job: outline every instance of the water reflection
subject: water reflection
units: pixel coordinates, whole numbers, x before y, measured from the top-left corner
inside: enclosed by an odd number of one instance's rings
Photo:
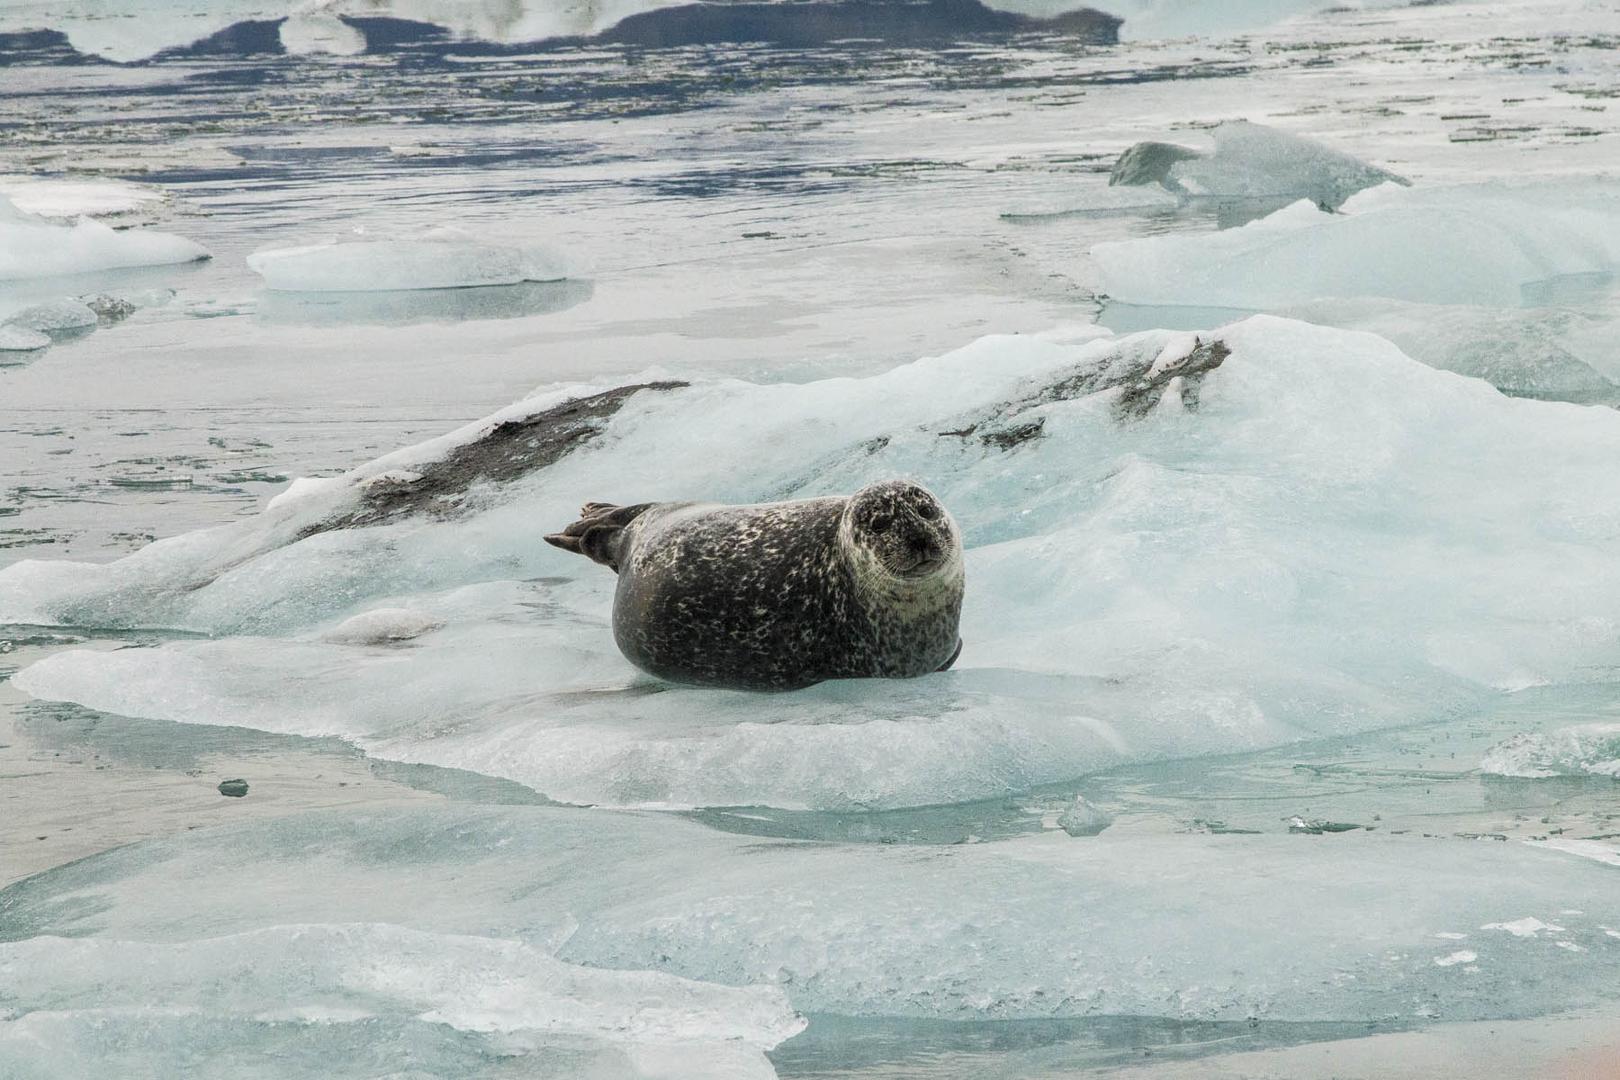
[[[297,326],[394,325],[522,318],[560,312],[586,302],[595,291],[591,282],[568,280],[555,282],[527,282],[509,285],[443,289],[376,292],[331,292],[311,293],[268,291],[261,294],[255,317],[266,323]]]

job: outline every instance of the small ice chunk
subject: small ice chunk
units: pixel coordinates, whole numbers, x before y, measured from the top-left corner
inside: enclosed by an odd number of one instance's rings
[[[1110,176],[1109,185],[1159,185],[1176,194],[1228,198],[1253,198],[1303,196],[1335,207],[1355,192],[1387,182],[1408,183],[1402,178],[1312,140],[1247,121],[1222,123],[1211,134],[1215,150],[1209,154],[1181,145],[1152,141],[1134,144],[1118,158]]]
[[[110,325],[126,319],[138,309],[138,305],[128,298],[106,294],[97,294],[92,296],[80,297],[80,301],[94,313],[101,325]]]
[[[1455,932],[1437,932],[1434,937],[1445,940],[1464,940],[1469,936],[1465,933]]]
[[[1058,826],[1071,836],[1077,837],[1098,835],[1112,824],[1113,818],[1084,797],[1077,795],[1073,804],[1068,807],[1057,820]]]
[[[1515,921],[1490,923],[1480,926],[1481,930],[1503,930],[1517,937],[1538,937],[1542,932],[1555,933],[1564,933],[1564,928],[1553,924],[1547,923],[1533,917],[1526,917]]]
[[[31,351],[45,348],[52,344],[52,339],[45,334],[26,328],[8,325],[0,325],[0,352],[10,352]]]
[[[7,199],[0,195],[0,280],[15,280],[134,267],[183,263],[209,258],[206,248],[181,237],[146,229],[115,230],[99,221],[83,218],[73,225],[57,224],[19,210]]]
[[[322,635],[324,641],[341,644],[377,645],[414,639],[442,627],[443,622],[421,612],[398,608],[380,608],[353,616]]]
[[[263,277],[268,288],[280,291],[332,292],[365,292],[434,289],[516,284],[525,281],[557,281],[568,275],[559,255],[543,247],[485,242],[455,229],[436,229],[412,238],[373,239],[365,235],[303,246],[263,250],[247,257],[248,266]]]
[[[66,333],[92,328],[98,325],[98,313],[82,301],[64,298],[33,305],[15,313],[5,320],[6,325],[47,334]]]
[[[1407,184],[1406,179],[1309,139],[1245,120],[1222,124],[1211,133],[1216,147],[1213,155],[1189,157],[1169,163],[1168,182],[1195,195],[1254,198],[1301,195],[1335,207],[1354,193],[1386,183]]]
[[[1462,964],[1473,963],[1477,958],[1477,953],[1469,950],[1460,950],[1444,956],[1434,958],[1434,965],[1442,967],[1447,967]]]
[[[1548,778],[1558,776],[1597,775],[1620,778],[1620,724],[1602,723],[1568,727],[1546,733],[1518,734],[1489,749],[1481,761],[1480,770],[1486,774],[1518,778]]]
[[[1125,150],[1116,161],[1109,178],[1109,186],[1136,186],[1160,184],[1175,191],[1181,190],[1179,183],[1171,179],[1171,170],[1178,162],[1203,157],[1199,151],[1180,145],[1155,141],[1143,141],[1135,144]]]

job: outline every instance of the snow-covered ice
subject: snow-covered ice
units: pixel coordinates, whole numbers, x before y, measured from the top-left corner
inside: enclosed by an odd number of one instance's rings
[[[558,281],[569,275],[560,255],[544,246],[491,243],[458,229],[439,227],[411,237],[374,238],[364,233],[322,243],[260,251],[248,256],[248,264],[272,290],[299,292],[375,292],[444,289]]]

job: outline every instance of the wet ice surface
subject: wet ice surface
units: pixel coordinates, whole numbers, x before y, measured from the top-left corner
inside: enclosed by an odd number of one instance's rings
[[[1613,413],[1504,399],[1413,360],[1538,398],[1614,401],[1612,6],[1546,3],[1340,13],[1243,38],[1101,47],[1051,35],[871,48],[488,46],[489,28],[307,19],[210,45],[352,51],[355,35],[400,43],[396,53],[7,66],[0,172],[136,179],[163,196],[55,187],[51,212],[80,208],[202,244],[211,262],[0,285],[0,314],[88,305],[97,323],[0,358],[0,563],[47,560],[0,573],[1,619],[71,623],[0,631],[8,739],[33,854],[0,883],[128,839],[154,838],[0,890],[0,1062],[75,1076],[87,1063],[158,1072],[202,1048],[240,1069],[273,1050],[315,1072],[388,1040],[437,1074],[712,1075],[720,1051],[739,1075],[1028,1075],[1214,1054],[1612,1003],[1616,959],[1613,584]],[[557,561],[523,537],[634,481],[650,496],[757,498],[842,489],[893,471],[935,484],[970,531],[969,651],[956,672],[916,683],[830,686],[779,699],[660,689],[626,668],[604,625],[611,578]],[[1269,214],[1321,214],[1335,237],[1354,220],[1274,198],[1211,199],[1106,187],[1119,151],[1146,139],[1201,145],[1206,127],[1244,118],[1308,138],[1414,181],[1396,194],[1416,221],[1488,222],[1518,256],[1470,260],[1486,287],[1437,293],[1368,288],[1398,227],[1338,250],[1350,289],[1128,296],[1087,253],[1109,241],[1208,251]],[[355,229],[387,237],[445,228],[579,257],[568,281],[361,294],[267,290],[246,256]],[[696,386],[633,398],[587,447],[545,469],[425,500],[411,493],[427,453],[388,460],[259,515],[294,476],[330,476],[456,429],[540,389],[530,412],[578,392],[651,378]],[[1082,359],[1117,349],[1080,326],[1209,329],[1257,308],[1394,342],[1260,322],[1208,373],[1044,391]],[[1187,354],[1192,336],[1151,334],[1125,349],[1124,372]],[[48,565],[109,561],[163,536],[182,539],[102,571]],[[37,1037],[79,1047],[83,1060],[28,1058]],[[654,814],[546,805],[548,801],[680,808]],[[154,966],[167,973],[156,996],[130,993]],[[1213,262],[1209,281],[1269,283]],[[227,775],[251,781],[241,801],[213,791]],[[101,318],[102,295],[134,310]]]

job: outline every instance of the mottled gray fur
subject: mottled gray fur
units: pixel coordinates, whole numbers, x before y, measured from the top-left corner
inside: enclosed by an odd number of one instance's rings
[[[620,574],[613,612],[614,637],[627,659],[651,674],[676,682],[764,690],[790,690],[833,678],[917,676],[949,667],[960,650],[958,627],[963,588],[962,549],[957,527],[935,497],[916,484],[890,480],[866,487],[854,495],[741,506],[702,503],[586,504],[580,520],[546,541],[613,568]]]

